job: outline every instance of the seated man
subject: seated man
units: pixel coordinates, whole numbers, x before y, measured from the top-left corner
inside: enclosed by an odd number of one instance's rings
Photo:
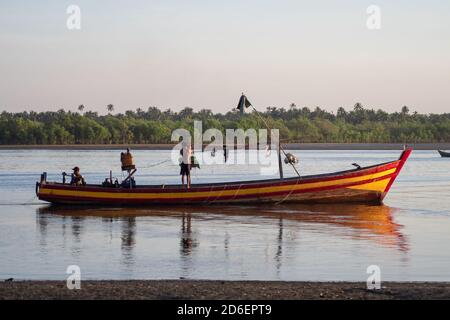
[[[70,184],[73,185],[84,185],[86,184],[84,178],[80,173],[80,171],[79,167],[75,167],[71,170],[73,170],[73,174],[71,176],[71,180]]]

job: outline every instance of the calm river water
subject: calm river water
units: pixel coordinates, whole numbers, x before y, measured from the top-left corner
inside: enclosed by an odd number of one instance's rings
[[[382,280],[405,280],[450,281],[450,159],[443,159],[434,151],[415,151],[388,195],[384,206],[304,205],[289,205],[250,207],[135,208],[131,209],[109,208],[101,209],[77,208],[57,209],[38,201],[34,195],[34,185],[42,171],[48,171],[49,180],[61,181],[61,173],[78,164],[89,182],[99,182],[105,178],[112,167],[116,169],[115,176],[119,175],[118,151],[94,151],[2,150],[0,156],[0,278],[31,279],[67,279],[66,269],[70,265],[80,266],[83,279],[177,279],[181,277],[193,279],[259,280],[340,280],[363,281],[367,279],[366,269],[370,265],[378,265],[381,269]],[[400,151],[294,151],[301,159],[299,167],[304,174],[323,173],[351,168],[353,162],[366,165],[393,160],[399,156]],[[136,183],[174,183],[179,181],[179,168],[170,162],[160,163],[169,157],[169,151],[135,151],[134,155],[139,169]],[[206,166],[192,172],[193,182],[223,181],[261,179],[258,167],[243,165],[228,166]]]

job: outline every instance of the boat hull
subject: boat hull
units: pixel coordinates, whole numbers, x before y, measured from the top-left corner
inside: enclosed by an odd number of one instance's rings
[[[278,203],[381,203],[404,165],[412,150],[406,150],[398,160],[365,168],[329,174],[296,178],[279,179],[225,183],[192,185],[191,189],[187,190],[178,185],[159,186],[143,186],[131,189],[119,188],[110,188],[92,185],[82,186],[75,186],[44,182],[38,186],[37,194],[39,199],[48,202],[58,204],[109,205],[118,206],[178,205],[233,204]]]
[[[442,158],[443,157],[450,157],[450,153],[448,152],[446,152],[439,150],[438,151]]]

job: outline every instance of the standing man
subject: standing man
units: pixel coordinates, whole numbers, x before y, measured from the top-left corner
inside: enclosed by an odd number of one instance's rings
[[[180,151],[182,157],[180,166],[181,166],[180,174],[182,177],[182,184],[184,187],[185,181],[185,175],[187,179],[187,189],[190,189],[191,181],[190,173],[191,167],[191,161],[192,151],[190,143],[183,143],[183,147]]]

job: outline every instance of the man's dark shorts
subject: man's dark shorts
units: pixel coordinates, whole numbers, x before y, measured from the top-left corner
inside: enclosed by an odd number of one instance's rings
[[[181,163],[181,166],[180,175],[183,175],[190,176],[190,165],[188,164]]]

